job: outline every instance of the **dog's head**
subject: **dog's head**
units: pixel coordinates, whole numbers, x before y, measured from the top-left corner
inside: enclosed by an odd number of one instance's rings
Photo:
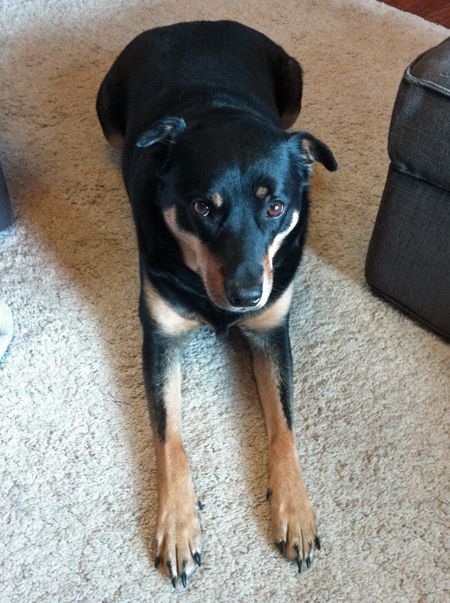
[[[256,118],[228,115],[226,119],[217,118],[187,126],[183,119],[173,117],[162,120],[142,135],[137,144],[141,147],[149,147],[157,159],[155,165],[159,166],[160,185],[158,202],[169,230],[178,242],[186,265],[200,275],[209,298],[217,307],[230,311],[258,310],[265,305],[272,290],[274,257],[287,237],[303,219],[301,206],[302,188],[306,186],[313,161],[319,161],[331,172],[338,167],[332,153],[327,146],[306,132],[289,133],[271,126]]]

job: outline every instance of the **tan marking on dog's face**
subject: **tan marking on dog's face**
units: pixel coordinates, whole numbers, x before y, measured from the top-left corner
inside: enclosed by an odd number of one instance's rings
[[[294,211],[290,222],[288,226],[285,230],[279,232],[274,238],[274,239],[270,246],[269,244],[268,253],[271,265],[277,252],[280,248],[283,242],[290,232],[294,229],[297,224],[299,220],[299,211]]]
[[[272,291],[273,279],[273,259],[281,246],[284,240],[297,224],[299,219],[299,212],[295,211],[293,214],[290,222],[287,228],[277,234],[272,242],[269,246],[267,255],[263,258],[263,291],[261,299],[257,306],[251,309],[254,311],[264,307],[268,300]]]
[[[243,309],[232,307],[225,296],[224,285],[223,267],[220,259],[210,252],[208,248],[197,236],[184,230],[177,224],[175,207],[171,207],[163,213],[166,224],[178,242],[186,265],[200,276],[210,299],[217,307],[231,311],[254,311],[264,307],[271,293],[273,281],[273,270],[272,263],[275,255],[283,241],[296,225],[299,218],[299,212],[294,212],[289,226],[284,230],[278,233],[269,247],[267,255],[263,259],[263,280],[262,297],[257,306]]]
[[[222,207],[223,203],[223,197],[217,191],[210,196],[210,199],[213,205],[217,208],[218,208]]]
[[[176,335],[184,333],[201,326],[201,322],[199,320],[184,316],[177,312],[159,293],[148,279],[144,276],[143,286],[144,296],[147,309],[153,319],[164,333],[172,335]]]
[[[273,282],[273,259],[287,236],[293,230],[297,224],[299,219],[299,212],[295,211],[292,215],[291,221],[286,229],[278,233],[274,238],[273,242],[269,245],[267,254],[263,259],[263,283],[261,300],[257,305],[252,308],[246,308],[245,311],[257,311],[265,306],[271,294]],[[223,293],[222,299],[225,301],[225,305],[219,306],[225,309],[240,311],[238,308],[230,308],[230,307]],[[223,290],[223,278],[222,280],[222,292]]]
[[[186,265],[200,276],[210,299],[217,306],[224,309],[229,309],[229,304],[224,292],[224,280],[221,261],[209,251],[206,245],[202,242],[193,234],[185,231],[178,226],[176,219],[176,209],[173,207],[163,213],[166,223],[178,242]]]
[[[257,311],[259,309],[264,307],[268,300],[270,296],[272,290],[273,280],[273,272],[271,263],[267,255],[263,257],[263,274],[262,293],[260,301],[257,305],[252,308],[253,311]]]
[[[179,244],[185,264],[194,272],[199,273],[198,257],[200,254],[201,241],[194,235],[185,231],[178,226],[176,219],[176,210],[174,206],[163,212],[164,219],[169,229],[175,237]]]
[[[256,189],[255,193],[256,197],[260,199],[264,199],[267,197],[268,193],[268,188],[265,186],[260,186]]]
[[[270,329],[280,324],[289,311],[293,292],[293,285],[291,284],[278,299],[259,315],[249,318],[239,322],[239,325],[248,329],[257,331]]]

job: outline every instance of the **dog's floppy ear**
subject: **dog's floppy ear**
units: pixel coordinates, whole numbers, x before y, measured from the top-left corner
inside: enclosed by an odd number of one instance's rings
[[[336,171],[338,167],[337,163],[332,152],[327,145],[307,132],[303,131],[294,134],[300,145],[302,158],[307,165],[311,165],[315,161],[321,162],[328,171]]]
[[[141,135],[136,144],[140,148],[146,148],[161,142],[167,142],[171,143],[174,142],[178,134],[185,130],[186,126],[185,119],[178,117],[167,117],[160,120],[153,125],[154,126]]]

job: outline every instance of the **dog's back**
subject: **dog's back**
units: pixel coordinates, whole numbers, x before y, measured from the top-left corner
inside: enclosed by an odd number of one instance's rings
[[[204,105],[206,109],[211,106],[232,105],[266,117],[274,124],[280,125],[280,115],[289,116],[285,127],[291,125],[299,113],[302,93],[300,65],[280,47],[264,35],[244,25],[229,21],[197,21],[156,28],[142,33],[129,43],[118,57],[102,83],[97,100],[97,111],[106,137],[113,142],[135,134],[153,122],[169,114],[177,114],[182,110],[189,111],[190,106]]]

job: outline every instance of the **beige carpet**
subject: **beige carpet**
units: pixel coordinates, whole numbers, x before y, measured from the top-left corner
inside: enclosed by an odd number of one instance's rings
[[[17,324],[8,362],[0,370],[1,451],[0,510],[0,603],[193,601],[198,603],[248,601],[449,602],[448,541],[448,442],[450,387],[450,347],[371,295],[364,284],[363,263],[388,164],[386,142],[390,114],[402,71],[412,58],[448,35],[449,31],[371,0],[157,1],[135,0],[4,0],[0,7],[0,152],[18,217],[14,229],[0,237],[0,296],[11,305]],[[307,253],[298,278],[292,320],[296,394],[296,430],[306,481],[317,511],[323,548],[311,571],[299,576],[271,545],[266,490],[266,448],[264,428],[246,350],[235,340],[230,347],[204,332],[195,336],[185,358],[184,397],[184,432],[196,490],[203,502],[204,566],[187,593],[173,588],[152,565],[156,498],[154,462],[140,369],[140,329],[137,317],[137,270],[134,234],[116,157],[108,151],[95,119],[94,102],[99,81],[122,46],[143,29],[180,20],[225,17],[238,19],[269,34],[302,62],[305,73],[304,109],[299,124],[330,144],[342,168],[335,175],[318,168],[314,179],[312,219]]]

